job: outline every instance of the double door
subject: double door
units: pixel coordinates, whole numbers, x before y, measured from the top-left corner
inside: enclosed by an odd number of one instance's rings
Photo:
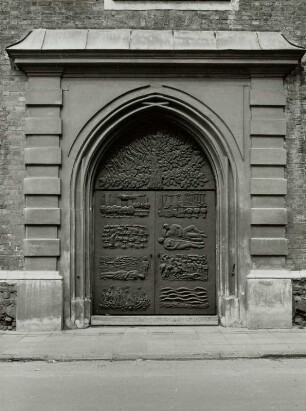
[[[184,315],[215,314],[216,307],[215,238],[216,223],[215,218],[215,190],[197,191],[182,191],[178,190],[158,191],[116,191],[96,190],[94,198],[94,282],[93,293],[94,301],[93,310],[95,315]]]

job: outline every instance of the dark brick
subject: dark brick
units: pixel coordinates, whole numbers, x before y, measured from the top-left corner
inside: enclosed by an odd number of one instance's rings
[[[16,328],[16,301],[17,293],[16,284],[9,284],[3,281],[0,285],[0,330],[5,330],[7,329],[12,330]]]

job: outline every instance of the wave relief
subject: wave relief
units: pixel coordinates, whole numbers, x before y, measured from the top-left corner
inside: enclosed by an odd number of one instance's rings
[[[209,306],[208,299],[207,290],[202,287],[197,287],[193,289],[182,287],[175,289],[169,287],[161,288],[160,299],[160,306],[168,308],[196,308],[194,309],[202,308],[206,308]]]

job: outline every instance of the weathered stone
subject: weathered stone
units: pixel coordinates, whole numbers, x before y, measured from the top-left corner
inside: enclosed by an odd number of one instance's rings
[[[293,322],[296,324],[302,324],[300,320],[301,319],[305,319],[306,321],[306,279],[297,279],[292,281],[293,303]]]
[[[12,318],[16,318],[16,305],[8,305],[10,306],[6,307],[6,311],[5,309],[7,315]]]
[[[306,313],[306,300],[304,299],[300,299],[296,304],[296,310],[302,311]]]
[[[302,324],[304,320],[303,319],[301,316],[297,315],[296,315],[294,319],[294,323],[298,325]]]
[[[19,283],[17,291],[20,298],[18,301],[17,310],[17,331],[59,331],[62,327],[63,303],[63,297],[62,280],[31,280],[29,281]]]
[[[0,289],[1,290],[0,295],[0,330],[15,329],[13,322],[16,316],[16,284],[9,284],[5,282],[1,282]],[[7,328],[8,324],[11,328]]]
[[[291,280],[287,279],[249,279],[247,285],[247,317],[248,327],[252,329],[267,328],[291,328],[292,324],[292,303]]]

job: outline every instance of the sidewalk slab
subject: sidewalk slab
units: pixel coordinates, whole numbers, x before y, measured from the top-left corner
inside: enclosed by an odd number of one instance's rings
[[[115,360],[173,360],[243,358],[263,358],[271,356],[284,357],[306,357],[306,329],[278,330],[254,330],[204,326],[180,327],[175,326],[145,327],[112,327],[95,327],[79,330],[67,330],[55,332],[23,333],[11,331],[0,332],[0,361],[24,361],[39,360],[54,361]]]

